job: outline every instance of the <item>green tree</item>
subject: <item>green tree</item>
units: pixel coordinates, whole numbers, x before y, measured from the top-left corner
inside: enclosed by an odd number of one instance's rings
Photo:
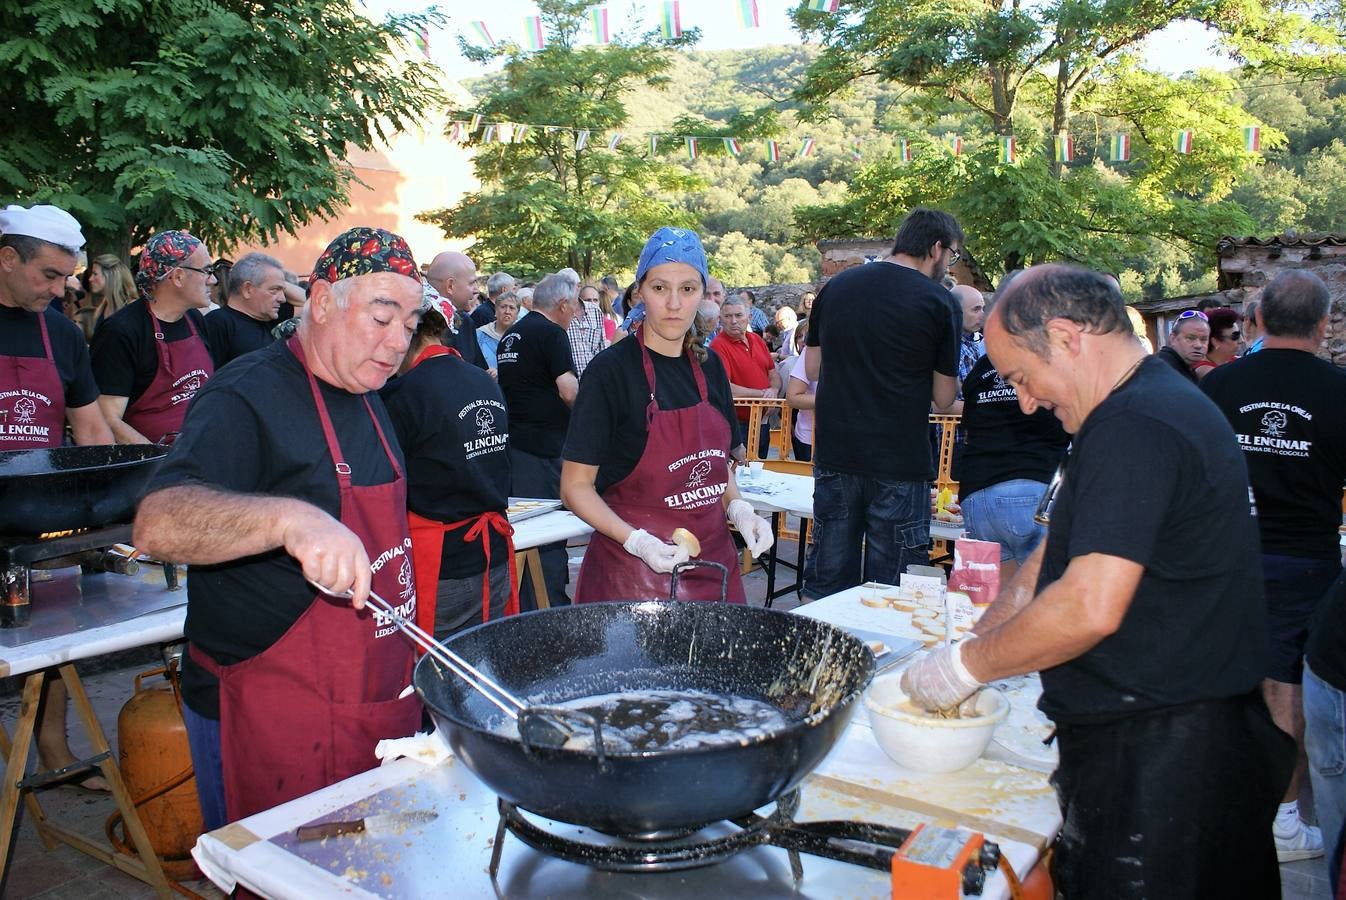
[[[5,126],[0,131],[0,193],[25,202],[49,202],[68,209],[84,224],[90,252],[126,253],[156,229],[185,226],[215,246],[270,241],[317,218],[335,215],[345,204],[354,173],[343,162],[349,145],[368,150],[388,134],[414,123],[440,99],[433,67],[409,54],[406,36],[436,17],[434,13],[370,21],[348,0],[297,0],[262,4],[237,0],[194,0],[184,5],[142,0],[0,0],[0,94]]]
[[[471,137],[477,148],[473,166],[482,188],[465,196],[456,207],[422,212],[420,219],[440,225],[448,237],[474,237],[470,250],[480,267],[528,274],[565,264],[585,275],[629,268],[649,234],[661,225],[693,225],[693,216],[678,204],[681,193],[701,184],[684,169],[650,155],[645,135],[632,135],[610,150],[608,141],[629,122],[625,100],[636,86],[663,88],[674,50],[692,44],[698,36],[694,29],[671,41],[653,35],[619,35],[607,47],[575,46],[590,3],[582,0],[541,0],[539,6],[548,42],[540,52],[526,52],[510,42],[491,49],[462,44],[467,55],[482,62],[501,56],[506,60],[503,78],[489,80],[475,110],[459,112],[458,119],[479,112],[487,123],[507,122],[560,127],[532,127],[522,143],[482,143],[483,129]],[[580,147],[575,132],[587,130],[587,141]]]

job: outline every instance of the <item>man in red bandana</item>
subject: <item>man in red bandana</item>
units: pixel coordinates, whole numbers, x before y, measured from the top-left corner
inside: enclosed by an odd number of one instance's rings
[[[239,358],[214,377],[194,402],[173,451],[157,474],[137,515],[134,540],[146,552],[191,564],[186,634],[192,645],[183,672],[184,711],[207,829],[284,803],[374,766],[376,741],[412,734],[422,715],[416,697],[398,698],[410,681],[414,652],[392,623],[363,605],[371,589],[409,618],[416,617],[416,592],[406,514],[405,464],[378,390],[401,363],[422,312],[419,272],[404,239],[380,229],[355,228],[333,241],[315,265],[302,321],[295,336]]]

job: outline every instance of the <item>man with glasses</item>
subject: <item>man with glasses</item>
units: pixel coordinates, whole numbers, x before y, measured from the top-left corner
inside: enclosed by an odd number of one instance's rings
[[[214,373],[214,364],[205,340],[202,312],[210,303],[210,290],[216,281],[210,254],[200,240],[184,230],[157,232],[143,247],[135,281],[141,297],[105,320],[95,333],[91,346],[92,368],[100,390],[99,405],[118,443],[171,443],[179,431],[190,401]]]
[[[935,471],[928,433],[930,403],[947,408],[956,398],[962,308],[939,282],[960,256],[964,235],[956,220],[944,211],[916,208],[901,223],[890,256],[838,272],[820,291],[808,321],[805,374],[820,385],[816,393],[814,543],[806,565],[803,595],[812,600],[870,580],[894,584],[908,565],[928,561],[930,507],[928,485]]]
[[[1275,828],[1276,847],[1282,861],[1321,856],[1325,836],[1333,847],[1346,812],[1346,793],[1341,780],[1343,693],[1330,682],[1346,687],[1346,665],[1332,655],[1324,655],[1325,673],[1304,668],[1306,645],[1313,636],[1309,621],[1340,570],[1341,496],[1346,472],[1346,372],[1316,356],[1328,327],[1329,293],[1323,282],[1309,271],[1289,270],[1277,275],[1265,289],[1256,316],[1265,333],[1264,350],[1213,371],[1201,385],[1231,423],[1246,461],[1257,508],[1272,655],[1262,688],[1277,724],[1305,746],[1305,715],[1318,717],[1323,732],[1335,735],[1335,746],[1320,744],[1321,759],[1311,759],[1315,804],[1323,831],[1300,821],[1296,797],[1304,770],[1302,760],[1283,799]]]
[[[1195,369],[1196,364],[1206,358],[1210,335],[1210,329],[1207,313],[1197,310],[1188,310],[1180,314],[1171,328],[1166,344],[1156,354],[1195,385],[1198,379]]]

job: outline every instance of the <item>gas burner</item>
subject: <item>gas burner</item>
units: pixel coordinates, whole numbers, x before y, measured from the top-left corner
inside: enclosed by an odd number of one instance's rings
[[[497,874],[506,830],[529,847],[553,857],[604,871],[619,872],[675,871],[711,865],[742,851],[768,841],[772,827],[790,823],[800,801],[797,789],[778,800],[769,815],[712,823],[699,828],[629,835],[611,835],[585,827],[543,818],[522,810],[502,798],[498,802],[500,816],[490,869],[493,878]],[[797,864],[792,850],[792,866]]]
[[[131,524],[117,524],[104,527],[52,533],[36,536],[0,536],[0,576],[3,580],[3,594],[0,598],[0,627],[13,628],[28,625],[30,618],[30,569],[36,563],[72,556],[70,565],[77,564],[88,571],[135,575],[140,564],[137,560],[108,549],[120,544],[129,544],[132,533]],[[172,563],[163,563],[166,583],[170,590],[177,588],[177,572]]]
[[[933,851],[926,845],[940,842],[942,829],[926,829],[934,837],[921,843],[923,834],[874,823],[846,821],[794,822],[800,799],[798,788],[779,798],[767,814],[754,813],[705,826],[661,840],[648,835],[608,835],[589,828],[548,819],[522,810],[502,798],[497,801],[500,814],[489,871],[493,881],[497,876],[507,831],[534,850],[552,857],[603,871],[629,873],[672,872],[717,864],[740,852],[767,845],[787,851],[796,888],[803,879],[802,853],[883,871],[894,871],[893,860],[900,850],[922,856],[922,866],[938,865],[931,860],[949,849],[941,844]],[[945,866],[967,895],[980,895],[987,873],[995,871],[1000,859],[999,847],[978,837],[967,858],[950,859]],[[949,847],[963,845],[945,840]]]

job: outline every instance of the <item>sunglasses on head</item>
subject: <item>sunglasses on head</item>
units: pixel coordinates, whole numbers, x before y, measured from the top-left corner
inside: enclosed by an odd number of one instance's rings
[[[1198,318],[1203,321],[1209,321],[1209,318],[1205,312],[1198,310],[1188,310],[1179,314],[1177,318],[1179,321],[1193,318]]]

